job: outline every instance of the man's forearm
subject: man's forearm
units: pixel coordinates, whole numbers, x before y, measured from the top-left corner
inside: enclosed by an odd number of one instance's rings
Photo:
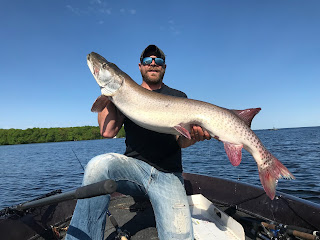
[[[177,136],[177,141],[178,145],[182,148],[186,148],[196,143],[196,140],[194,139],[187,139],[186,137],[182,136]]]
[[[108,138],[112,138],[117,135],[123,124],[124,118],[123,114],[118,110],[112,102],[110,102],[107,106],[102,112],[98,113],[98,123],[100,128],[100,132],[102,136]]]

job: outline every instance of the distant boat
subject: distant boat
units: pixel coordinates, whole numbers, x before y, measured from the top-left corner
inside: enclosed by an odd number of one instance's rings
[[[268,130],[274,131],[278,130],[278,128],[272,127],[274,128]]]

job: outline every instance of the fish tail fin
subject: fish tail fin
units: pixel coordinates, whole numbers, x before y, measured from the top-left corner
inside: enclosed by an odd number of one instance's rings
[[[266,193],[270,198],[272,200],[274,199],[276,190],[276,186],[279,179],[283,177],[287,179],[295,179],[295,178],[287,168],[275,157],[270,153],[268,152],[266,161],[265,162],[264,166],[262,166],[258,167],[260,180],[264,189]]]

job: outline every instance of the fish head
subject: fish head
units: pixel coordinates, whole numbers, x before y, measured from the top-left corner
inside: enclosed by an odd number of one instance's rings
[[[124,78],[122,74],[121,75],[122,72],[116,65],[108,61],[97,53],[91,52],[93,53],[88,54],[87,57],[87,63],[90,70],[101,89],[101,93],[106,96],[111,96],[115,94],[122,85],[124,80]]]

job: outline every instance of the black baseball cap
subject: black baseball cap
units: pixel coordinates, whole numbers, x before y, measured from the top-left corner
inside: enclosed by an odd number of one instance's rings
[[[140,62],[142,62],[142,60],[146,57],[153,55],[154,55],[161,58],[165,61],[165,55],[162,50],[155,45],[149,45],[149,46],[145,48],[142,52],[140,59]]]

